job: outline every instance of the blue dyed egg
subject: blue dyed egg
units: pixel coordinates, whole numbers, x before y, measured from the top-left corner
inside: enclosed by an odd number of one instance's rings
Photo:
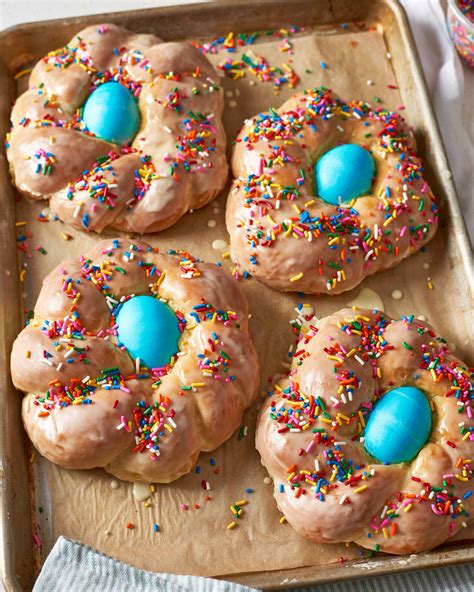
[[[369,454],[382,463],[391,463],[408,462],[415,458],[430,436],[432,421],[430,406],[423,392],[416,388],[406,386],[396,388],[384,394],[374,407],[367,422],[365,432],[365,447]]]
[[[140,116],[136,99],[126,87],[116,82],[107,82],[97,87],[88,98],[84,106],[82,116],[88,130],[101,139],[119,144],[130,143],[138,131]]]
[[[165,367],[170,361],[172,356],[178,352],[178,345],[181,334],[179,330],[178,321],[174,313],[168,305],[150,296],[136,296],[127,301],[121,306],[116,319],[118,327],[118,338],[120,343],[126,347],[132,357],[139,358],[148,368]]]
[[[340,201],[346,202],[369,192],[375,172],[375,164],[372,156],[366,149],[354,144],[345,144],[336,147],[324,154],[317,162],[315,166],[316,194],[326,202],[336,206]]]

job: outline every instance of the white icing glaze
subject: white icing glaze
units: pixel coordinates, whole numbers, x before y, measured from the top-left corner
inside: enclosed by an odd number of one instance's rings
[[[136,501],[141,502],[148,500],[151,495],[150,487],[149,483],[135,482],[134,481],[132,489],[133,496]]]
[[[384,311],[385,310],[383,301],[379,294],[373,290],[369,288],[363,288],[355,298],[347,303],[350,306],[356,306],[360,308],[365,308],[371,310],[376,309],[380,311]]]
[[[222,251],[226,251],[229,249],[229,245],[226,241],[219,239],[217,239],[213,241],[212,246],[213,249]]]

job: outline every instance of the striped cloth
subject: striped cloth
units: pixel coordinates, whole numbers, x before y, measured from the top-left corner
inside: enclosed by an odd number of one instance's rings
[[[204,592],[256,592],[255,589],[225,581],[199,577],[152,573],[137,569],[115,560],[85,545],[60,537],[51,551],[35,584],[33,592]],[[474,564],[464,564],[463,565],[406,573],[310,587],[298,590],[300,592],[472,592],[474,588]]]

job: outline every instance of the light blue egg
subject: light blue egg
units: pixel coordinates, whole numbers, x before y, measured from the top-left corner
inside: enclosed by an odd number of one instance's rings
[[[84,106],[82,116],[88,130],[101,139],[119,144],[127,144],[131,142],[138,131],[140,116],[136,99],[126,87],[116,82],[107,82],[97,87],[88,98]]]
[[[345,144],[336,147],[324,154],[317,162],[315,166],[316,194],[326,202],[337,206],[339,201],[346,202],[369,192],[375,172],[375,163],[370,153],[359,145],[351,144]]]
[[[121,306],[116,319],[118,327],[118,338],[120,343],[125,346],[133,358],[140,358],[141,363],[150,368],[163,367],[169,363],[173,355],[178,352],[178,345],[181,334],[179,330],[178,321],[172,309],[166,304],[150,296],[136,296],[127,301]]]
[[[384,394],[374,407],[367,422],[365,432],[365,447],[369,454],[382,463],[391,463],[408,462],[415,458],[430,436],[432,421],[431,411],[428,401],[423,392],[413,387],[405,386],[396,388]]]

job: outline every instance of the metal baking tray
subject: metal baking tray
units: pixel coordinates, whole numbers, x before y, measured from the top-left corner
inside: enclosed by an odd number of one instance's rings
[[[443,304],[443,287],[438,295],[440,310],[446,305],[457,314],[465,336],[473,326],[473,281],[471,251],[438,127],[428,96],[420,64],[405,13],[399,3],[393,0],[293,0],[271,0],[265,1],[239,0],[226,3],[188,5],[57,20],[20,25],[0,33],[0,132],[3,137],[8,130],[10,109],[16,93],[15,74],[21,65],[62,45],[76,32],[89,24],[101,21],[117,23],[136,32],[152,32],[166,40],[202,37],[216,37],[232,31],[247,32],[280,28],[289,24],[308,27],[327,27],[336,23],[365,23],[382,27],[394,71],[406,109],[407,120],[416,127],[419,150],[425,164],[426,174],[434,193],[440,197],[443,223],[434,241],[436,253],[441,253],[439,277],[448,278],[453,287]],[[1,565],[5,590],[30,590],[42,561],[34,546],[33,534],[38,518],[34,501],[37,477],[27,460],[28,442],[21,423],[20,412],[21,398],[10,381],[9,358],[12,343],[21,328],[21,293],[26,287],[20,283],[15,238],[15,192],[11,186],[6,159],[2,153],[0,165],[0,184],[2,191],[2,215],[0,221],[0,461],[1,521],[0,525]],[[310,566],[292,569],[234,574],[225,578],[260,588],[282,588],[466,562],[474,559],[473,541],[458,541],[424,554],[404,558],[388,556],[316,567]],[[472,363],[472,354],[465,340],[461,357]]]

